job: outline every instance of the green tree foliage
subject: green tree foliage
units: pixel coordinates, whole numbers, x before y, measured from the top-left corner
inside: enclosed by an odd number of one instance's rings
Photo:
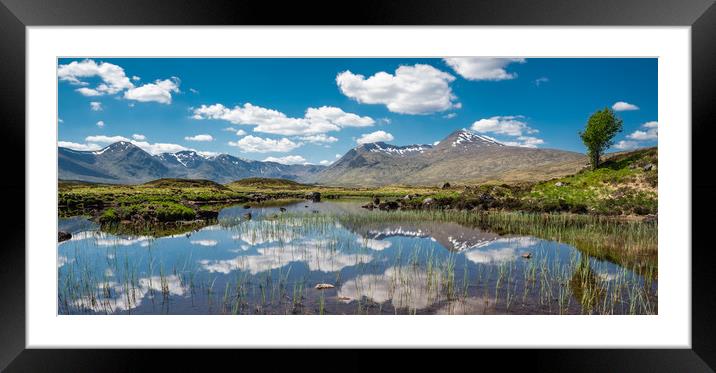
[[[613,145],[613,139],[616,134],[622,131],[623,123],[609,107],[596,112],[590,116],[584,130],[578,134],[587,148],[587,153],[589,157],[592,168],[595,169],[599,167],[601,155],[610,147]]]

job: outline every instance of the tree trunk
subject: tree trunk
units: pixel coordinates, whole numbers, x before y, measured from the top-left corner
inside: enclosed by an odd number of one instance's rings
[[[593,152],[592,155],[592,169],[594,170],[598,168],[599,166],[600,158],[600,154],[597,152]]]

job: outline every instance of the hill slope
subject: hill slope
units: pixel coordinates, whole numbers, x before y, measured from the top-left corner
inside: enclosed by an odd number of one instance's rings
[[[308,179],[321,184],[351,186],[378,186],[391,184],[432,185],[448,182],[481,183],[491,181],[515,182],[520,181],[534,181],[571,174],[581,169],[587,160],[586,156],[578,153],[549,149],[537,149],[507,146],[488,138],[464,129],[453,132],[435,146],[429,145],[394,146],[380,142],[361,145],[351,150],[332,165]]]

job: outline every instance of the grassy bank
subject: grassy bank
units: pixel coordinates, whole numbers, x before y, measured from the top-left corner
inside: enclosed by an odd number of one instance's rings
[[[467,226],[471,226],[505,235],[527,235],[568,244],[593,257],[613,262],[650,278],[657,278],[658,226],[656,222],[646,222],[612,217],[561,213],[544,213],[540,214],[519,212],[497,211],[475,213],[467,211],[443,210],[418,210],[412,211],[374,212],[370,213],[341,215],[337,218],[347,224],[366,224],[390,221],[400,222],[421,221],[440,221],[453,222]]]

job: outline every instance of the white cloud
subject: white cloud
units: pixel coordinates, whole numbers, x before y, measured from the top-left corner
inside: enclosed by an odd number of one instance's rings
[[[60,118],[58,118],[58,123],[64,123],[64,120]]]
[[[145,151],[153,155],[157,155],[163,153],[174,153],[179,151],[188,150],[193,150],[177,144],[165,143],[149,143],[145,141],[131,141],[131,143]]]
[[[179,92],[179,79],[175,77],[168,79],[160,80],[137,87],[131,82],[140,80],[139,76],[132,76],[131,81],[126,75],[122,67],[110,63],[102,62],[98,63],[90,58],[80,62],[74,61],[68,64],[58,66],[58,79],[81,87],[75,90],[85,96],[93,97],[108,94],[112,95],[124,91],[124,98],[142,102],[157,102],[167,104],[171,103],[171,93]],[[102,82],[93,88],[88,87],[89,83],[82,79],[99,77]]]
[[[443,118],[447,119],[451,119],[456,117],[457,115],[457,113],[450,113],[448,114],[443,116]]]
[[[518,141],[501,141],[502,144],[509,146],[515,146],[531,148],[537,148],[538,145],[544,144],[544,140],[535,137],[527,136],[519,136],[515,139]]]
[[[85,96],[93,97],[96,96],[100,96],[103,94],[98,91],[94,89],[83,87],[76,89],[76,91]]]
[[[100,102],[92,101],[94,102],[90,102],[90,109],[93,111],[99,111],[103,110],[102,103]]]
[[[132,137],[135,140],[142,141],[146,140],[146,136],[145,136],[141,134],[133,134]]]
[[[96,122],[97,127],[102,128],[106,125],[105,124],[104,121],[100,120],[101,121]]]
[[[264,159],[264,162],[273,162],[290,165],[295,164],[308,164],[307,160],[303,157],[299,155],[288,155],[290,156],[278,157],[268,157]]]
[[[242,129],[238,129],[240,130],[237,130],[235,134],[238,136],[243,136],[247,134],[248,133],[244,130]]]
[[[211,135],[207,134],[200,134],[198,135],[185,137],[184,139],[188,141],[207,142],[213,141],[214,139]]]
[[[466,79],[471,80],[485,80],[496,81],[513,79],[517,77],[517,73],[508,73],[505,69],[509,64],[515,62],[520,63],[524,63],[526,59],[518,58],[493,58],[471,57],[461,57],[457,58],[445,58],[444,62],[452,68],[460,75]]]
[[[229,142],[229,145],[237,147],[243,152],[254,152],[258,153],[273,152],[288,152],[301,146],[301,143],[296,143],[286,138],[276,139],[256,137],[256,136],[249,135],[236,142]]]
[[[199,94],[199,91],[193,88],[189,88],[189,90],[190,92],[195,94]]]
[[[336,272],[347,267],[368,263],[374,258],[368,254],[348,254],[329,248],[327,244],[314,241],[307,241],[294,244],[269,247],[256,248],[257,255],[243,255],[232,259],[210,260],[200,260],[199,263],[203,269],[212,273],[222,273],[227,274],[232,271],[239,270],[247,271],[254,275],[262,272],[284,267],[293,262],[304,262],[310,271],[320,271],[326,273]]]
[[[139,87],[128,89],[124,94],[124,98],[131,100],[134,100],[142,102],[156,102],[164,104],[170,104],[172,100],[171,92],[178,93],[179,91],[179,78],[173,77],[170,79],[160,80],[156,80],[155,83],[151,83],[145,84]]]
[[[227,127],[222,129],[224,131],[232,132],[236,132],[237,130],[236,128],[232,127]]]
[[[355,141],[359,144],[371,143],[385,141],[391,141],[394,139],[393,135],[384,131],[380,130],[374,132],[361,135],[362,136]]]
[[[455,101],[457,98],[451,90],[450,83],[455,80],[453,76],[429,65],[417,64],[413,66],[401,66],[395,70],[394,75],[386,72],[379,72],[368,78],[359,74],[354,74],[350,71],[345,71],[337,75],[336,80],[338,87],[343,94],[361,103],[372,104],[383,104],[392,112],[404,114],[426,114],[448,110],[459,106]]]
[[[376,251],[381,251],[385,249],[390,248],[392,244],[390,241],[373,239],[360,237],[357,240],[358,244],[362,246],[370,249]]]
[[[622,150],[629,150],[637,148],[639,146],[638,142],[634,141],[630,141],[622,140],[620,141],[614,145],[614,148]]]
[[[341,108],[327,106],[323,106],[318,108],[308,108],[305,115],[305,118],[312,122],[321,123],[331,123],[337,125],[342,128],[349,127],[368,127],[374,125],[375,121],[369,117],[361,117],[358,115],[351,113],[345,113]]]
[[[318,144],[325,143],[333,143],[338,141],[338,138],[332,136],[328,136],[324,134],[317,134],[319,135],[315,135],[300,137],[301,140],[309,142]]]
[[[342,155],[337,153],[336,155],[335,153],[335,158],[341,158],[342,156]]]
[[[218,243],[218,241],[214,240],[193,240],[189,242],[194,245],[196,245],[210,247],[216,246]]]
[[[640,142],[651,141],[658,139],[658,122],[656,121],[645,122],[641,127],[645,130],[637,130],[626,136],[626,137],[633,141],[623,140],[618,142],[614,147],[618,149],[626,150],[635,148],[641,146]]]
[[[97,135],[95,136],[89,136],[85,138],[85,141],[89,142],[106,143],[113,143],[123,141],[130,142],[130,140],[125,137],[121,136],[111,136]]]
[[[84,139],[89,144],[76,144],[79,145],[83,145],[89,147],[94,143],[105,144],[109,144],[122,141],[129,142],[143,150],[153,155],[167,152],[172,153],[185,150],[193,150],[177,144],[165,143],[151,143],[144,141],[131,140],[122,136],[111,136],[98,135],[94,136],[89,136]],[[96,148],[91,150],[97,150]]]
[[[541,84],[549,82],[549,79],[546,77],[541,77],[533,81],[536,86],[540,86]]]
[[[246,103],[242,106],[236,106],[230,109],[221,104],[205,105],[193,110],[193,118],[198,120],[205,119],[216,119],[228,121],[233,124],[250,125],[256,126],[253,131],[266,133],[293,136],[304,136],[336,131],[346,127],[363,127],[372,126],[375,122],[371,117],[362,117],[352,113],[346,113],[340,108],[325,106],[317,108],[308,108],[303,118],[290,117],[279,111],[256,106],[250,103]]]
[[[529,134],[537,133],[538,131],[529,127],[522,116],[494,116],[490,118],[481,119],[473,123],[471,129],[477,132],[501,134],[511,136],[521,136],[526,133]]]
[[[321,160],[319,163],[319,164],[324,165],[329,165],[333,163],[333,161],[327,160]]]
[[[125,74],[124,69],[119,66],[109,63],[104,62],[98,63],[93,60],[87,59],[80,62],[74,61],[68,64],[58,66],[57,73],[59,80],[68,82],[72,84],[85,86],[89,84],[81,79],[87,78],[98,77],[103,81],[93,89],[84,87],[76,91],[88,96],[97,96],[105,94],[114,94],[126,89],[129,89],[134,87]]]
[[[517,256],[517,251],[511,247],[505,247],[507,248],[485,249],[473,249],[465,252],[466,259],[474,263],[479,264],[500,263],[514,260]]]
[[[639,108],[638,106],[622,101],[618,101],[620,102],[617,102],[612,105],[612,109],[616,111],[629,111],[638,110]]]
[[[142,79],[138,76],[132,76],[132,78],[130,78],[134,81],[138,81]]]
[[[432,294],[441,292],[444,287],[444,281],[440,278],[433,279],[425,270],[401,267],[390,267],[380,274],[368,274],[360,275],[344,282],[338,290],[338,296],[350,300],[359,300],[365,297],[380,304],[390,301],[393,307],[397,309],[404,308],[411,310],[423,309],[440,300]]]
[[[94,151],[98,150],[102,148],[100,145],[92,143],[84,144],[77,143],[64,141],[59,141],[58,144],[59,147],[69,148],[69,149],[81,151]]]
[[[627,136],[627,138],[634,140],[642,141],[655,140],[658,138],[658,133],[656,128],[645,131],[637,130]]]
[[[538,133],[538,130],[530,127],[525,121],[523,116],[494,116],[490,118],[481,119],[473,123],[471,129],[480,133],[491,133],[513,137],[513,139],[505,141],[501,141],[490,137],[489,138],[508,146],[518,146],[522,147],[535,148],[539,145],[544,144],[544,140],[536,137],[527,135]]]
[[[655,140],[658,139],[658,121],[651,121],[643,124],[641,126],[647,130],[637,130],[627,136],[627,138],[634,140],[643,141]]]

